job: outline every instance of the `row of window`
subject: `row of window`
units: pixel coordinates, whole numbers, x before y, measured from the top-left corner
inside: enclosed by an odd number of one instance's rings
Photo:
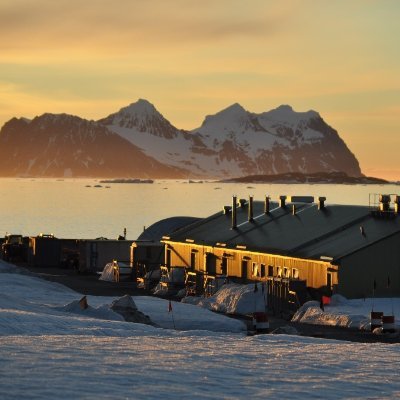
[[[253,261],[252,266],[252,276],[260,278],[271,277],[290,278],[295,279],[299,279],[299,270],[295,268],[291,268],[278,266],[267,265],[263,263],[259,264]],[[191,256],[190,265],[192,269],[195,269],[197,264],[197,251],[192,251]],[[221,267],[221,274],[227,274],[227,258],[222,256]],[[206,269],[207,259],[207,253],[204,258],[204,269]]]
[[[294,268],[290,269],[291,268],[283,267],[279,266],[275,267],[271,265],[266,266],[266,265],[262,263],[259,265],[253,261],[252,266],[252,277],[258,277],[262,278],[267,277],[275,277],[299,279],[299,273],[298,269]]]

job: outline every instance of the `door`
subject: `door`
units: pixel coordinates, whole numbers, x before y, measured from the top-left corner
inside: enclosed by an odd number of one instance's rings
[[[171,249],[167,249],[166,254],[166,266],[169,268],[171,265]]]
[[[206,270],[207,274],[214,276],[216,275],[216,258],[213,254],[209,253],[206,253],[205,257],[206,259],[205,263],[206,265]]]
[[[248,275],[248,260],[242,259],[241,264],[241,273],[242,281],[245,282],[247,281]]]
[[[330,291],[332,288],[332,274],[329,272],[327,272],[327,280],[326,278],[327,283],[327,287]]]

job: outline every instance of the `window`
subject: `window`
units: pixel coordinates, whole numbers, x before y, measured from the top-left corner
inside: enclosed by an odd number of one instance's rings
[[[327,272],[327,286],[330,290],[332,287],[332,274],[329,272]]]
[[[272,265],[268,265],[268,277],[273,277],[274,275],[273,270],[274,272],[274,267]]]
[[[289,276],[289,271],[287,267],[284,267],[283,270],[283,276],[284,278],[288,278]]]
[[[171,249],[168,248],[166,252],[166,266],[169,267],[171,266]]]
[[[190,266],[193,271],[196,267],[196,258],[197,258],[196,256],[197,252],[193,250],[192,249],[191,254]]]
[[[279,265],[277,268],[277,274],[276,272],[277,277],[282,277],[282,269]]]
[[[204,253],[203,258],[203,264],[202,269],[203,271],[207,271],[207,263],[209,255],[209,253]]]
[[[299,279],[299,273],[298,269],[294,268],[292,268],[292,278],[295,279]]]
[[[253,262],[252,265],[252,276],[257,277],[258,275],[258,267],[257,263]]]
[[[266,268],[265,264],[261,264],[260,267],[260,275],[263,279],[266,275]]]

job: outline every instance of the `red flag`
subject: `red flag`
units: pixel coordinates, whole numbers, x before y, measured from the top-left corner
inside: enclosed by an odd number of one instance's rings
[[[322,301],[323,305],[329,305],[331,301],[331,298],[327,296],[322,296]]]
[[[170,299],[169,301],[168,312],[172,312],[172,304]]]

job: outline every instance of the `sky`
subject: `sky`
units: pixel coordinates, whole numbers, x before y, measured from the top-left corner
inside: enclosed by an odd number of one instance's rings
[[[74,114],[84,118],[100,119],[141,98],[149,100],[176,128],[191,129],[199,127],[206,115],[213,114],[237,102],[250,111],[260,113],[288,103],[297,111],[316,110],[330,126],[335,128],[359,161],[363,174],[400,181],[400,165],[397,161],[400,144],[400,22],[400,1],[396,0],[169,0],[4,0],[0,1],[0,127],[13,116],[32,118],[45,112]]]

